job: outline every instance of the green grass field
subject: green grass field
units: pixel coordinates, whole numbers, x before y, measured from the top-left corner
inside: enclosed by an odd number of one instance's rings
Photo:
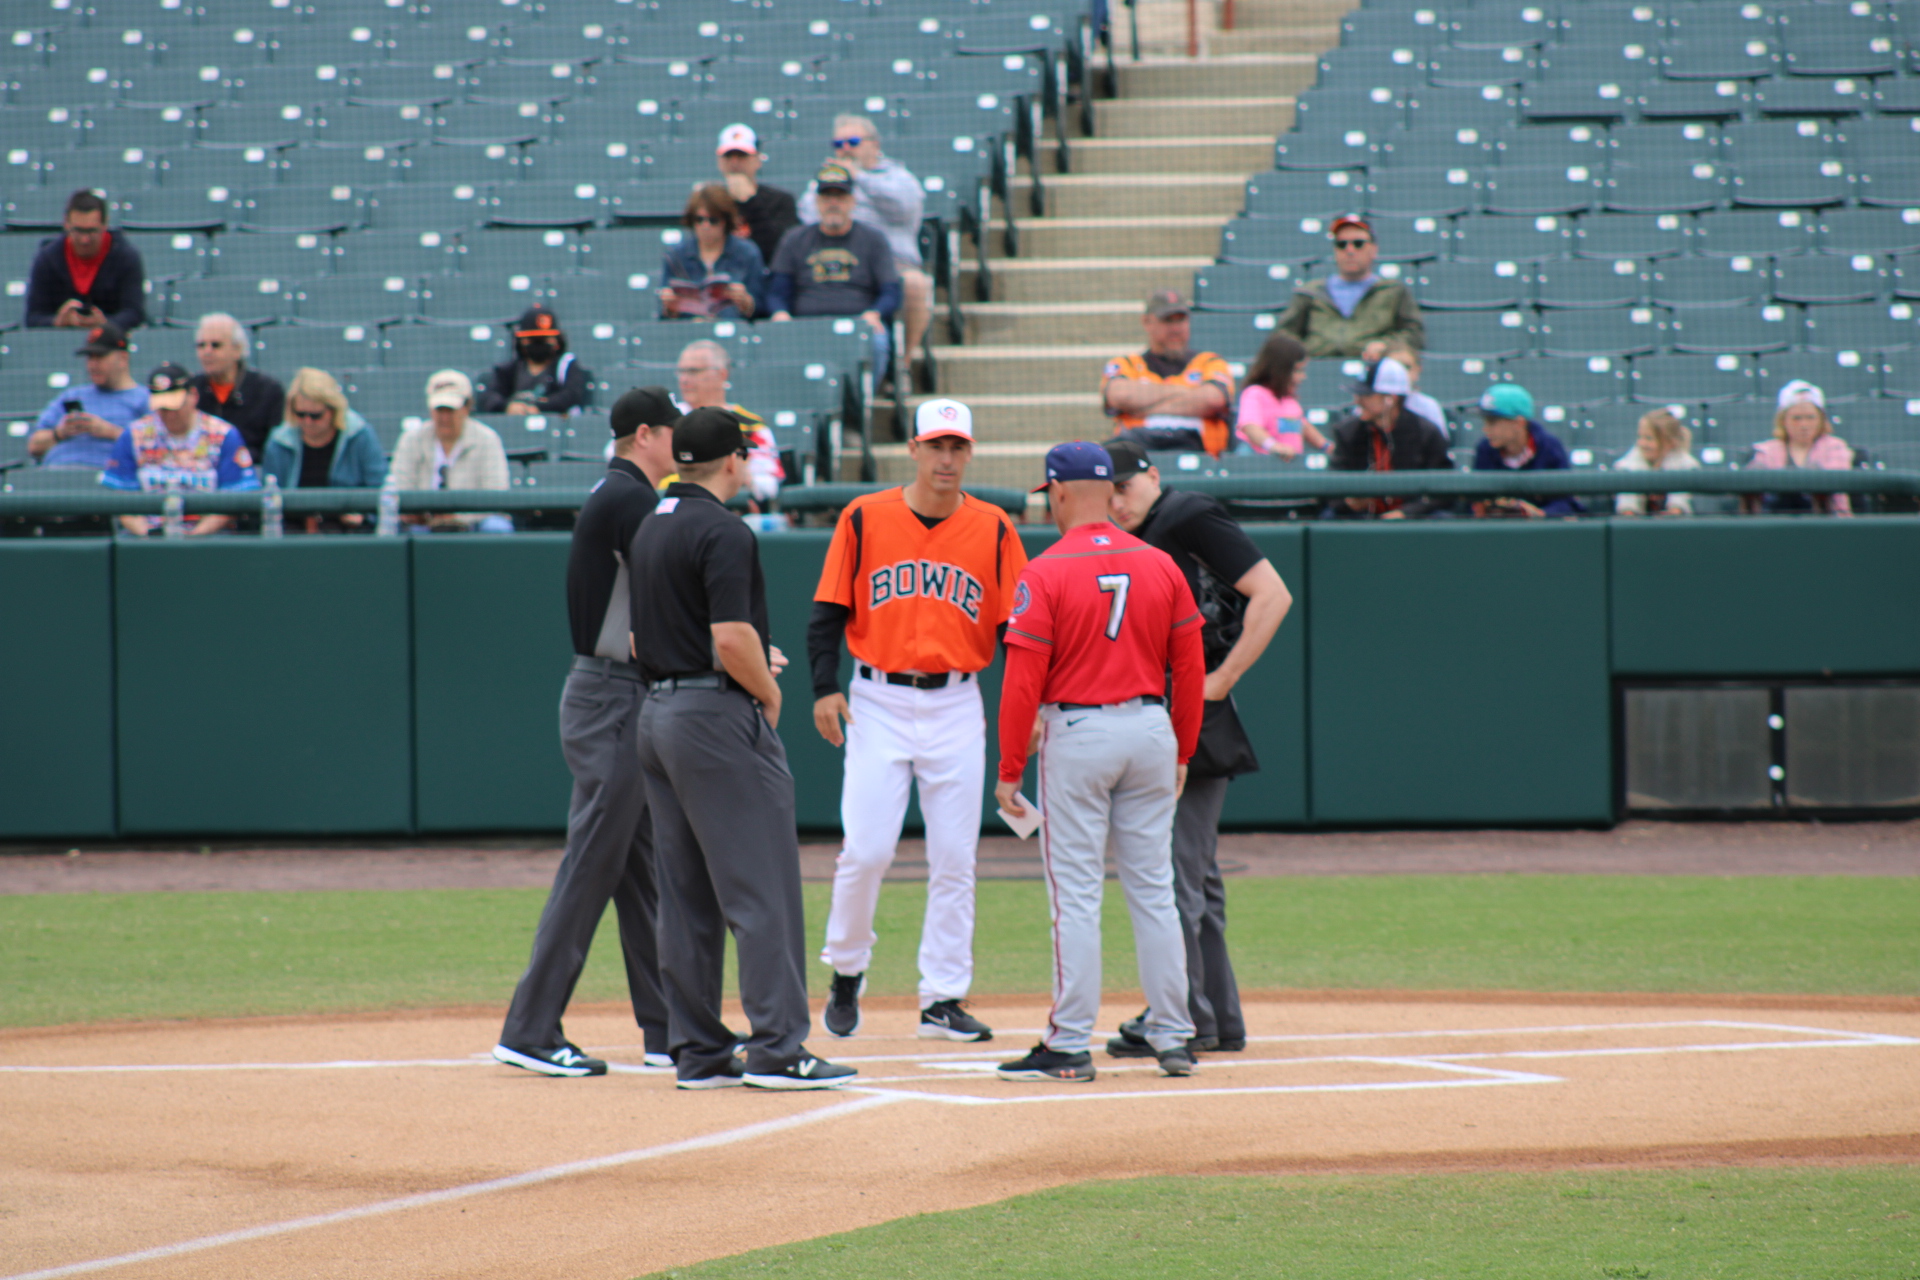
[[[1247,987],[1913,994],[1920,983],[1920,879],[1437,876],[1244,879],[1231,882],[1231,928],[1241,983]],[[117,1019],[294,1013],[478,1004],[504,1006],[525,959],[544,894],[537,890],[0,896],[0,1025],[21,1026]],[[988,881],[980,885],[976,991],[1044,993],[1049,969],[1044,889],[1036,882]],[[871,992],[911,993],[923,887],[898,883],[883,892]],[[1111,989],[1137,989],[1127,917],[1116,887],[1107,894],[1107,983]],[[578,993],[582,1000],[618,1000],[625,994],[609,915]],[[807,916],[816,941],[824,924],[827,886],[808,885]],[[816,990],[824,992],[825,968],[810,966]]]

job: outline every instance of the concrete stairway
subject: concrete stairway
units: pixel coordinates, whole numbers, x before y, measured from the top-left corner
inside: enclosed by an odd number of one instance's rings
[[[1124,31],[1118,34],[1118,97],[1095,103],[1095,135],[1072,141],[1072,173],[1060,174],[1057,145],[1049,140],[1039,157],[1047,205],[1044,217],[1028,216],[1031,175],[1023,172],[1015,190],[1021,256],[1005,257],[1004,224],[996,221],[990,249],[994,297],[966,304],[966,345],[935,347],[940,394],[958,397],[974,408],[978,445],[969,478],[978,484],[1026,487],[1036,482],[1045,448],[1064,439],[1106,437],[1112,429],[1099,404],[1098,385],[1105,360],[1143,345],[1140,317],[1145,296],[1159,287],[1190,291],[1194,272],[1215,260],[1221,225],[1241,209],[1247,176],[1271,166],[1273,138],[1290,126],[1295,95],[1314,81],[1316,50],[1337,42],[1339,15],[1352,6],[1347,0],[1239,0],[1235,25],[1266,38],[1292,35],[1297,47],[1215,52],[1196,60],[1167,49],[1171,31],[1184,43],[1184,4],[1144,3],[1142,61],[1126,59]],[[891,441],[883,424],[874,450],[882,481],[901,481],[912,474],[905,446]],[[974,271],[969,265],[962,280],[962,297],[978,298]],[[1209,30],[1207,49],[1240,36]]]

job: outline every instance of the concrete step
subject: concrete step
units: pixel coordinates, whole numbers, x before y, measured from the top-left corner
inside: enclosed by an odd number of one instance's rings
[[[1145,346],[1136,328],[1131,339],[1068,345],[1032,346],[995,345],[936,348],[941,393],[965,400],[980,395],[1048,395],[1097,392],[1105,364],[1115,357]]]
[[[1314,51],[1189,59],[1153,58],[1118,65],[1119,92],[1121,99],[1192,99],[1255,98],[1279,94],[1294,95],[1312,85],[1317,73],[1317,58]]]
[[[1312,25],[1237,28],[1232,31],[1217,31],[1208,36],[1208,50],[1215,55],[1231,57],[1260,54],[1302,53],[1316,55],[1339,44],[1340,28],[1336,24]]]
[[[1322,24],[1338,25],[1339,21],[1356,6],[1346,0],[1237,0],[1234,12],[1234,31]],[[1210,36],[1233,33],[1216,29]]]
[[[1098,258],[1169,255],[1215,257],[1220,246],[1220,230],[1227,218],[1216,216],[1188,216],[1180,217],[1019,218],[1020,259]],[[996,219],[989,229],[989,255],[991,262],[1006,258],[1003,221]]]
[[[1037,442],[1049,444],[1072,439],[1089,438],[1102,439],[1112,433],[1111,421],[1102,409],[1098,390],[1060,393],[996,394],[970,395],[962,398],[973,412],[976,438],[981,446]],[[918,397],[909,403],[916,404],[927,397]]]
[[[1126,138],[1257,134],[1276,136],[1292,126],[1294,98],[1290,93],[1228,98],[1169,98],[1101,100],[1095,104],[1097,137]]]
[[[1251,173],[1272,167],[1274,138],[1263,133],[1236,137],[1106,138],[1075,139],[1072,143],[1071,162],[1073,175],[1108,174]],[[1058,174],[1058,142],[1050,138],[1040,145],[1041,172],[1045,174]]]
[[[1213,173],[1078,174],[1053,176],[1044,182],[1047,217],[1096,217],[1121,214],[1131,217],[1154,216],[1235,216],[1245,204],[1246,178],[1245,172]],[[1028,194],[1033,182],[1031,177],[1015,177],[1015,209],[1029,209]]]
[[[1209,256],[1143,258],[1004,258],[991,262],[995,302],[1079,302],[1121,297],[1145,299],[1153,290],[1164,288],[1190,289],[1193,272],[1212,263]],[[976,298],[973,268],[963,268],[961,297]]]
[[[1142,299],[1071,302],[1002,302],[965,305],[970,343],[982,345],[1041,346],[1054,344],[1129,343],[1140,339]]]

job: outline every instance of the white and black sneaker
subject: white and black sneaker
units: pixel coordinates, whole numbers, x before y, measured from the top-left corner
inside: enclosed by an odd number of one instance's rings
[[[937,1002],[922,1010],[917,1034],[921,1038],[942,1038],[955,1041],[975,1042],[991,1040],[994,1036],[990,1028],[964,1011],[961,1000],[950,999]]]
[[[738,1057],[730,1057],[719,1066],[701,1075],[677,1078],[676,1085],[677,1089],[696,1090],[738,1087],[744,1084],[744,1064]]]
[[[606,1061],[587,1056],[575,1045],[568,1043],[552,1048],[536,1048],[509,1046],[503,1043],[495,1046],[491,1054],[497,1061],[546,1075],[560,1077],[602,1076],[608,1072]]]
[[[858,998],[864,993],[866,981],[864,973],[849,975],[834,973],[828,999],[823,1015],[823,1024],[828,1033],[838,1038],[850,1038],[859,1030],[862,1019]]]
[[[671,1054],[663,1052],[646,1051],[643,1056],[643,1066],[647,1068],[670,1069],[675,1065],[674,1059]]]
[[[752,1087],[774,1090],[806,1090],[836,1088],[846,1085],[857,1075],[857,1069],[848,1066],[832,1064],[803,1050],[796,1060],[777,1070],[769,1072],[745,1072],[744,1083]]]

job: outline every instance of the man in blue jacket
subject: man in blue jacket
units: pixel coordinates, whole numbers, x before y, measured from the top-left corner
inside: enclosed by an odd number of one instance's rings
[[[1535,406],[1532,396],[1518,384],[1507,382],[1490,387],[1480,401],[1484,433],[1474,452],[1474,471],[1531,470],[1567,470],[1572,465],[1566,445],[1534,421]],[[1473,503],[1475,516],[1523,516],[1533,518],[1548,516],[1574,516],[1585,513],[1583,505],[1569,495],[1542,497],[1538,503],[1508,496]]]
[[[32,262],[23,324],[27,327],[72,327],[91,330],[110,323],[125,332],[144,324],[144,265],[138,250],[123,236],[107,229],[107,202],[92,190],[80,189],[71,195],[64,214],[63,234],[43,241]]]

